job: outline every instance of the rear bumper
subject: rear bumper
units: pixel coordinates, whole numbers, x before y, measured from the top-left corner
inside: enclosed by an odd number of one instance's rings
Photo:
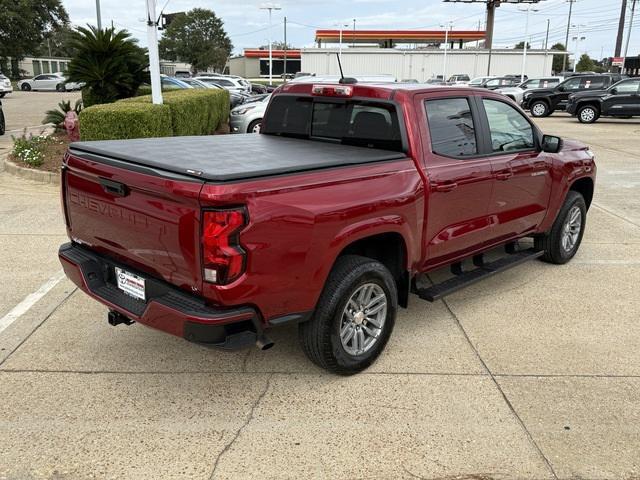
[[[66,243],[59,248],[59,258],[67,277],[86,293],[111,309],[116,311],[135,321],[197,343],[203,343],[226,349],[237,349],[253,344],[262,332],[260,320],[256,311],[250,307],[238,307],[227,309],[207,306],[202,299],[190,295],[168,284],[97,254],[90,250],[72,243]],[[131,297],[116,287],[114,269],[117,265],[145,279],[148,299],[144,301]]]

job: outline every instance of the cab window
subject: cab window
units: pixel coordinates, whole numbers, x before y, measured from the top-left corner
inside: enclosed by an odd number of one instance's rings
[[[632,80],[624,81],[617,84],[610,88],[615,88],[618,94],[629,94],[638,93],[640,85],[640,79],[634,79]]]
[[[505,152],[521,150],[526,150],[534,148],[534,134],[532,126],[523,116],[520,112],[510,105],[500,101],[489,99],[483,99],[483,103],[489,126],[491,138],[491,146],[493,152]]]
[[[476,130],[468,98],[448,98],[444,99],[426,100],[425,105],[431,141],[432,152],[442,155],[457,158],[471,157],[477,154]]]
[[[569,91],[576,90],[580,89],[582,79],[578,77],[574,77],[560,84],[564,89],[565,91]]]
[[[589,77],[585,79],[584,86],[585,89],[592,89],[592,90],[605,88],[606,84],[606,79],[603,77]]]

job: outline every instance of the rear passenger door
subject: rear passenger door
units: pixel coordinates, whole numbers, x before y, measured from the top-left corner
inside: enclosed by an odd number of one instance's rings
[[[608,95],[603,98],[603,113],[610,115],[640,115],[640,98],[639,94],[640,84],[640,78],[620,82],[611,88]]]
[[[509,102],[496,98],[478,98],[479,105],[483,120],[481,127],[482,137],[481,149],[490,155],[494,184],[489,205],[489,215],[491,226],[491,240],[496,243],[508,240],[534,230],[543,219],[548,203],[551,184],[551,158],[537,147],[537,132],[526,116]]]
[[[430,93],[416,96],[416,111],[422,116],[418,120],[423,146],[423,160],[428,182],[428,189],[425,233],[423,239],[427,258],[424,267],[448,263],[455,258],[468,255],[486,242],[489,232],[488,204],[491,194],[493,180],[490,158],[480,155],[477,125],[479,114],[474,96],[444,92]]]

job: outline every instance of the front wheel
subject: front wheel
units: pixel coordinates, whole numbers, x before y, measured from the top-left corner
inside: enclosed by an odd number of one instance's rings
[[[262,119],[258,119],[253,121],[249,124],[249,125],[247,129],[247,133],[260,133]]]
[[[312,319],[299,325],[299,337],[303,350],[310,360],[322,368],[341,375],[350,375],[361,371],[371,365],[383,350],[393,329],[397,308],[397,289],[395,281],[388,269],[378,261],[369,258],[353,255],[347,255],[338,258],[324,288]]]
[[[587,105],[582,107],[578,110],[577,117],[581,123],[594,123],[598,119],[600,115],[599,110],[595,107],[591,105]]]
[[[65,87],[64,84],[57,84],[56,87],[56,91],[59,92],[63,92],[65,91]]]
[[[0,135],[3,135],[5,132],[5,120],[4,115],[2,110],[0,108]]]
[[[586,222],[586,204],[582,195],[575,191],[569,191],[563,205],[558,214],[550,231],[546,234],[535,239],[535,248],[545,251],[542,257],[543,261],[556,264],[562,264],[566,263],[574,257],[578,250],[583,236]]]
[[[531,104],[530,109],[531,115],[534,117],[545,117],[549,115],[550,111],[549,107],[546,102],[542,101],[536,101]]]

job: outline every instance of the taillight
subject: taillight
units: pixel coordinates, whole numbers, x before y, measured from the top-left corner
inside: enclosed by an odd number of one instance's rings
[[[349,86],[341,85],[312,85],[312,95],[317,96],[342,97],[351,97],[353,94],[353,87]]]
[[[226,209],[224,210],[211,210],[205,211],[203,217],[202,240],[204,276],[205,281],[217,284],[227,284],[238,278],[244,272],[246,255],[239,242],[239,233],[246,224],[246,218],[244,209]]]

